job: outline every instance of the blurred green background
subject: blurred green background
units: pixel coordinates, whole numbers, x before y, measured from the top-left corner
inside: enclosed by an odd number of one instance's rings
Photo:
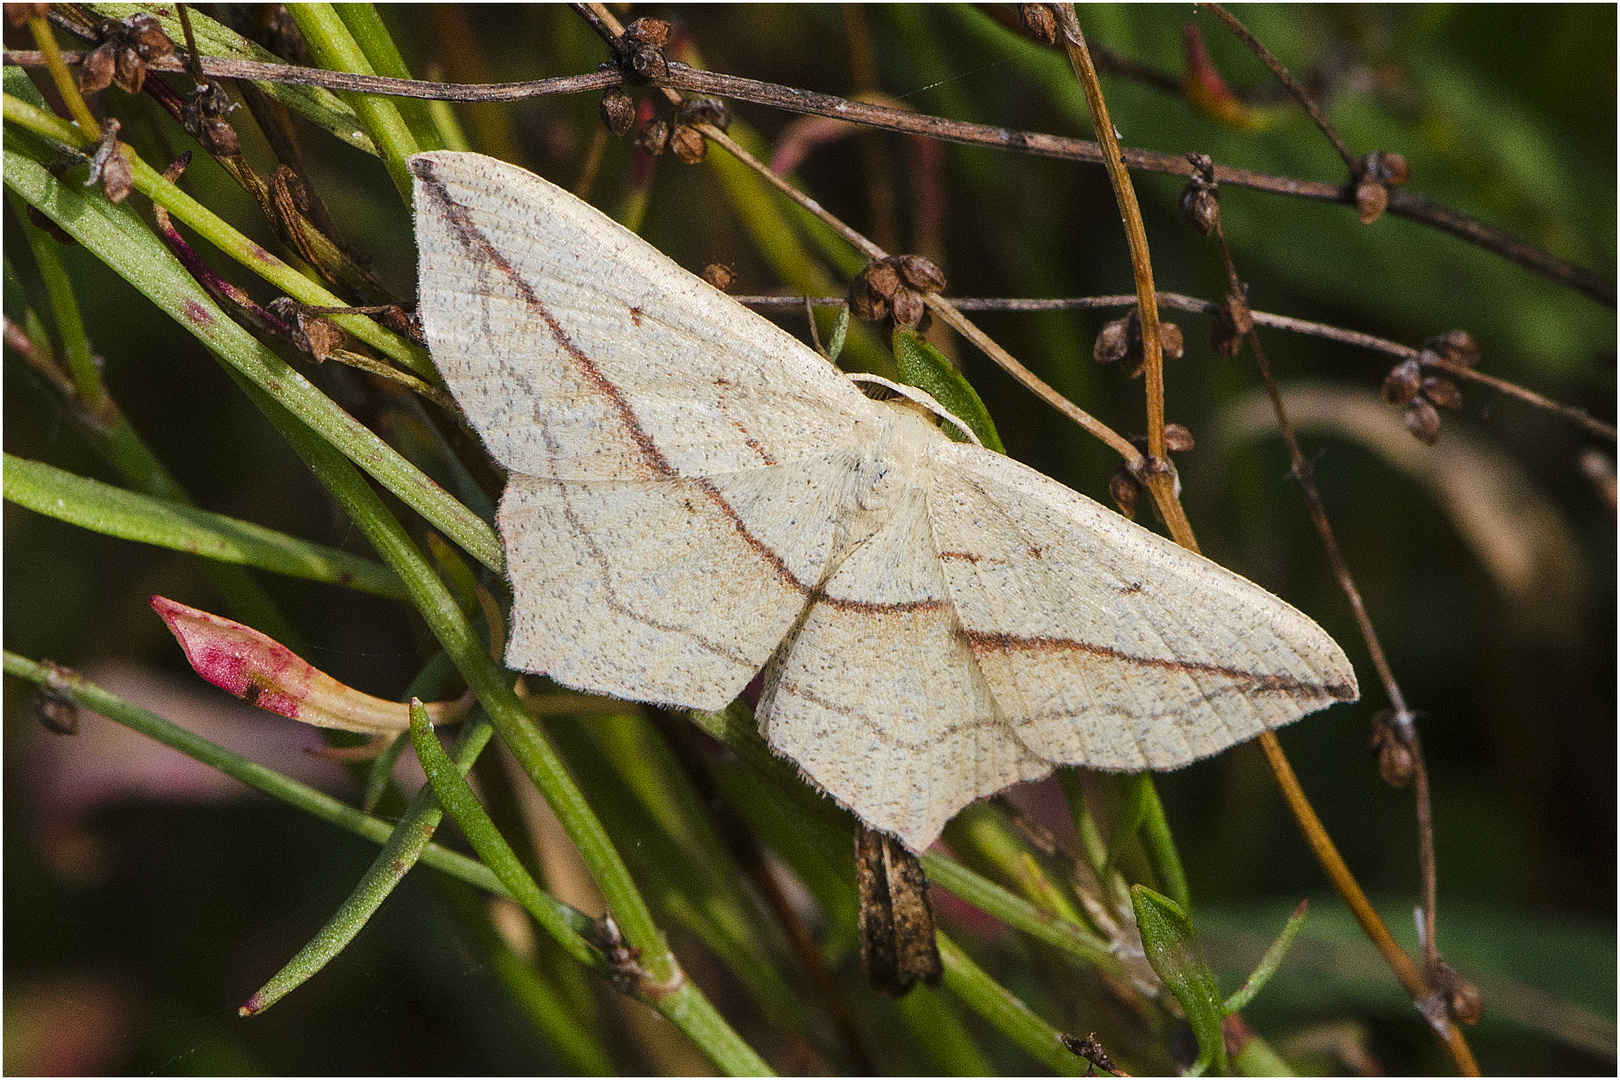
[[[1613,466],[1614,448],[1552,415],[1469,383],[1434,452],[1417,447],[1377,395],[1389,358],[1298,336],[1267,333],[1269,362],[1307,417],[1302,439],[1346,555],[1424,737],[1434,790],[1442,952],[1485,992],[1485,1020],[1468,1034],[1487,1073],[1612,1073],[1615,1067],[1615,513],[1578,464],[1588,450]],[[370,861],[368,845],[265,800],[152,775],[121,783],[118,758],[93,764],[33,720],[27,686],[5,683],[5,1065],[7,1072],[546,1072],[562,1068],[443,913],[454,897],[419,870],[338,962],[261,1018],[239,1021],[234,1009],[320,926]],[[1611,6],[1235,7],[1258,37],[1317,90],[1351,148],[1403,153],[1419,193],[1615,278],[1615,9]],[[1416,344],[1464,328],[1483,344],[1481,370],[1614,421],[1614,309],[1432,229],[1390,216],[1364,228],[1349,209],[1228,187],[1222,217],[1253,307]],[[1204,318],[1176,315],[1189,346],[1167,370],[1168,418],[1191,428],[1199,447],[1179,460],[1188,512],[1206,553],[1306,610],[1347,648],[1364,695],[1280,733],[1304,786],[1353,870],[1409,947],[1418,886],[1412,797],[1382,784],[1366,744],[1370,718],[1387,704],[1306,516],[1280,441],[1250,415],[1260,385],[1251,356],[1215,358]],[[1344,1071],[1356,1046],[1390,1074],[1446,1071],[1449,1062],[1329,892],[1253,745],[1160,779],[1210,953],[1229,993],[1301,896],[1314,905],[1296,952],[1244,1017],[1301,1067]],[[904,252],[937,247],[952,296],[1064,297],[1132,290],[1118,212],[1100,168],[952,145],[936,155],[884,134],[817,145],[796,167],[799,184],[844,220]],[[1013,8],[886,6],[636,7],[675,21],[690,59],[718,71],[841,95],[874,89],[924,113],[1072,136],[1091,132],[1067,62],[998,23]],[[61,251],[119,406],[201,506],[367,555],[364,541],[196,341],[80,248]],[[153,592],[219,610],[195,559],[81,531],[6,505],[4,644],[15,652],[98,672],[195,681],[146,599]],[[1307,119],[1280,99],[1265,69],[1207,15],[1170,5],[1081,8],[1091,44],[1180,79],[1189,20],[1256,121],[1251,131],[1220,124],[1151,81],[1103,72],[1104,89],[1124,144],[1309,180],[1342,180],[1343,165]],[[590,72],[606,50],[567,8],[432,6],[380,9],[414,74],[467,83]],[[317,667],[372,694],[398,696],[431,651],[421,623],[385,601],[265,576]],[[663,158],[646,189],[643,234],[687,268],[729,262],[740,295],[785,289],[712,168]],[[1110,313],[983,315],[979,325],[1062,392],[1119,431],[1143,431],[1142,384],[1091,362],[1091,341]],[[401,296],[414,292],[410,220],[379,163],[306,124],[299,129],[316,188],[339,224]],[[599,126],[594,94],[457,110],[473,145],[572,187]],[[1013,455],[1103,500],[1112,456],[966,347],[956,348]],[[1056,1026],[1082,1034],[1122,1023],[1072,984],[1086,975],[1007,931],[943,906],[942,919],[981,964]],[[116,483],[49,386],[7,350],[4,439],[8,452]],[[1226,285],[1215,247],[1181,219],[1174,177],[1136,175],[1160,288],[1218,300]],[[622,1071],[703,1069],[697,1057],[601,993]],[[771,1053],[771,1028],[688,936],[671,932],[677,950],[729,1018],[782,1070],[811,1067]],[[121,117],[124,137],[158,167],[191,141],[150,102],[108,90],[92,106]],[[250,200],[200,153],[185,187],[266,247],[275,240]],[[590,198],[612,214],[637,199],[628,138],[608,143]],[[5,314],[44,304],[31,255],[8,216]],[[365,423],[385,423],[367,378],[332,364],[305,372]],[[851,1001],[878,1033],[882,1010],[847,950],[835,960]],[[734,114],[768,145],[796,118],[744,103]],[[1033,1063],[979,1024],[989,1064],[1026,1072]],[[902,1037],[878,1055],[887,1072],[931,1069]],[[233,116],[251,163],[274,165],[244,109]],[[338,766],[312,765],[335,791],[348,792]],[[891,227],[873,195],[886,184],[895,198]],[[924,196],[938,196],[938,218],[918,218]]]

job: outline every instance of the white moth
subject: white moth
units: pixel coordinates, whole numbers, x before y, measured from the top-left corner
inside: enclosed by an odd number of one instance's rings
[[[481,155],[438,151],[413,157],[421,321],[438,369],[495,458],[511,472],[498,517],[515,598],[507,665],[592,693],[710,711],[722,709],[764,668],[758,723],[770,746],[861,819],[921,852],[963,805],[1066,763],[1116,770],[1173,769],[1358,693],[1353,670],[1340,648],[1309,618],[1264,590],[1001,454],[951,440],[909,400],[875,401],[805,344],[727,297],[585,203],[529,172]]]

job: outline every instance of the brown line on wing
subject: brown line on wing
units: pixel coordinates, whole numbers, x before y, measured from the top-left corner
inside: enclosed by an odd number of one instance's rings
[[[582,350],[577,347],[527,283],[471,220],[466,207],[452,199],[443,183],[436,174],[432,160],[417,159],[410,163],[411,170],[443,208],[461,243],[475,261],[486,260],[510,280],[532,312],[546,323],[554,340],[573,360],[588,380],[609,399],[631,437],[642,453],[650,470],[662,475],[674,477],[677,473],[641,426],[635,413],[619,389]]]
[[[1079,652],[1105,659],[1116,660],[1138,666],[1192,674],[1213,674],[1245,683],[1253,690],[1304,694],[1313,697],[1328,696],[1342,700],[1352,700],[1354,695],[1349,685],[1342,680],[1327,684],[1308,683],[1291,676],[1250,672],[1238,668],[1210,663],[1130,654],[1108,646],[1052,637],[1028,637],[964,629],[964,636],[976,654],[996,652],[1020,652],[1053,654]]]

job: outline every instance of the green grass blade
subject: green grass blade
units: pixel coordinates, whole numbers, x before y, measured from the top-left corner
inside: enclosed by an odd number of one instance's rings
[[[340,585],[394,599],[408,598],[396,575],[376,562],[237,519],[154,498],[60,470],[49,465],[4,454],[4,498],[31,510],[96,532],[315,581]]]

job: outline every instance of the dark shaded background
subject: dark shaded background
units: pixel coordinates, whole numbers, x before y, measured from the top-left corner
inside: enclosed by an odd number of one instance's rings
[[[1408,700],[1419,710],[1435,793],[1442,949],[1486,990],[1486,1019],[1470,1036],[1487,1072],[1613,1072],[1615,1002],[1615,558],[1613,513],[1576,465],[1583,450],[1614,451],[1556,417],[1470,385],[1461,412],[1446,415],[1443,442],[1498,452],[1553,515],[1468,524],[1344,423],[1305,432],[1325,502]],[[329,970],[259,1019],[238,1021],[234,1009],[323,923],[371,859],[368,845],[264,799],[90,783],[33,720],[25,686],[5,684],[5,1042],[7,1072],[547,1072],[556,1062],[451,929],[442,886],[417,873]],[[1612,6],[1236,9],[1291,69],[1317,80],[1350,146],[1402,152],[1420,192],[1609,276],[1615,275],[1615,13]],[[1350,210],[1229,188],[1223,218],[1254,307],[1415,343],[1463,327],[1484,344],[1483,370],[1614,420],[1614,310],[1438,232],[1389,217],[1363,228]],[[1169,415],[1200,439],[1181,465],[1189,514],[1205,551],[1316,617],[1355,661],[1365,697],[1283,731],[1282,742],[1347,861],[1408,943],[1418,881],[1411,795],[1383,786],[1366,747],[1369,719],[1386,705],[1273,436],[1223,440],[1224,426],[1259,388],[1251,357],[1215,359],[1203,319],[1176,315],[1188,353],[1167,371]],[[1163,778],[1161,785],[1215,962],[1232,988],[1301,895],[1318,899],[1297,955],[1244,1016],[1277,1044],[1339,1026],[1358,1034],[1389,1073],[1445,1070],[1435,1042],[1344,920],[1252,745]],[[708,68],[814,90],[852,94],[851,19],[868,32],[880,90],[923,112],[1061,134],[1089,134],[1083,104],[1060,57],[1019,41],[975,8],[640,8],[676,20]],[[198,344],[81,249],[64,252],[112,391],[137,428],[202,506],[365,554],[363,541]],[[1131,291],[1118,214],[1101,169],[950,146],[943,152],[944,268],[955,296],[1062,296]],[[191,678],[145,598],[157,591],[208,608],[214,600],[194,559],[91,534],[6,506],[5,647],[96,672],[113,660]],[[1159,88],[1105,73],[1104,86],[1123,143],[1308,179],[1339,180],[1343,165],[1308,121],[1277,99],[1264,70],[1207,15],[1196,16],[1218,68],[1270,118],[1254,133],[1221,126]],[[452,82],[588,72],[606,53],[566,8],[384,8],[413,71],[438,63]],[[398,695],[430,651],[420,622],[382,601],[266,576],[320,668],[373,694]],[[687,267],[730,262],[741,294],[778,288],[708,168],[658,162],[643,233]],[[1106,315],[983,315],[981,326],[1063,392],[1120,431],[1142,430],[1141,385],[1091,363],[1091,341]],[[330,211],[402,294],[413,289],[409,219],[378,163],[305,125],[305,148]],[[1014,455],[1096,497],[1105,497],[1111,455],[965,348],[960,357]],[[474,146],[572,185],[597,123],[595,96],[460,111]],[[7,351],[5,409],[7,451],[113,481],[46,386]],[[1137,176],[1160,288],[1218,298],[1225,280],[1213,247],[1179,218],[1174,178]],[[953,925],[981,963],[1054,1022],[1082,1034],[1103,1022],[1067,1010],[1059,984],[1076,976],[1013,938]],[[1081,9],[1092,45],[1180,76],[1186,6]],[[1374,401],[1389,359],[1300,337],[1265,337],[1280,380],[1332,385]],[[798,169],[801,185],[856,228],[872,230],[871,173],[859,139],[818,148]],[[125,136],[154,164],[190,141],[149,103],[110,90],[96,106],[122,117]],[[1471,544],[1494,528],[1550,558],[1530,592],[1505,590]],[[206,159],[186,174],[187,189],[264,244],[273,238],[246,198]],[[903,139],[876,138],[899,209],[899,250],[911,250],[918,175]],[[330,364],[311,376],[365,421],[376,402],[364,378]],[[592,199],[611,213],[624,203],[629,139],[609,145]],[[619,1066],[630,1071],[692,1068],[693,1058],[629,1039]],[[5,254],[29,291],[39,285],[19,230],[7,229]],[[735,114],[769,141],[793,118],[741,104]],[[984,1045],[998,1069],[1025,1071],[1032,1063],[987,1032]],[[238,127],[254,163],[269,164],[243,111]],[[925,1067],[895,1046],[885,1068]],[[7,290],[8,317],[31,298]],[[847,955],[841,973],[865,1007]]]

